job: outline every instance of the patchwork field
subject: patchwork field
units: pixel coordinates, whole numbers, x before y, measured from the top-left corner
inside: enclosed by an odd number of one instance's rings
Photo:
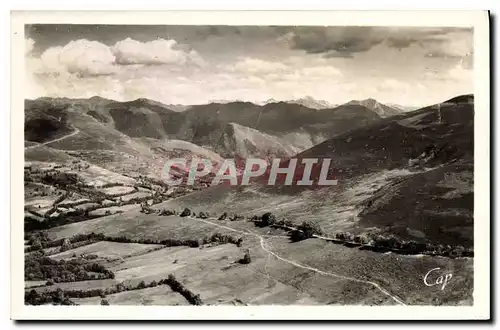
[[[128,186],[117,186],[113,187],[105,188],[101,189],[101,190],[104,194],[113,196],[114,195],[118,195],[131,193],[135,191],[134,187]]]
[[[204,223],[177,216],[161,216],[153,214],[146,215],[137,210],[134,210],[121,214],[112,215],[100,218],[54,228],[48,230],[49,234],[55,238],[63,238],[72,236],[76,234],[101,233],[111,236],[116,236],[125,235],[133,239],[143,239],[147,238],[156,240],[169,239],[199,239],[217,233],[235,235],[231,230],[220,228]],[[248,224],[249,227],[254,225]]]
[[[126,243],[110,242],[102,241],[61,252],[50,256],[52,259],[57,260],[67,259],[73,257],[73,255],[79,256],[86,255],[95,255],[99,258],[107,260],[120,260],[125,257],[140,254],[144,254],[159,247],[157,244],[146,244]]]
[[[94,280],[73,282],[61,283],[56,283],[52,285],[48,286],[43,286],[34,288],[34,290],[40,293],[47,291],[54,291],[59,288],[63,290],[79,290],[104,289],[108,288],[120,282],[113,279],[105,279],[103,280]],[[27,289],[28,291],[32,289]]]
[[[85,222],[56,228],[50,232],[57,237],[67,237],[79,232],[104,232],[109,235],[124,235],[134,237],[159,239],[161,237],[194,238],[216,232],[244,237],[241,247],[231,244],[195,248],[185,247],[169,247],[146,253],[138,252],[139,247],[128,245],[101,243],[70,250],[54,257],[69,256],[73,253],[87,251],[105,257],[112,257],[115,250],[119,256],[130,255],[123,259],[117,259],[104,264],[115,273],[115,281],[125,281],[134,285],[142,281],[148,282],[164,278],[171,274],[192,291],[198,293],[205,304],[280,304],[284,299],[294,304],[358,304],[379,305],[408,304],[472,304],[473,259],[464,258],[454,259],[437,257],[385,254],[349,248],[319,239],[313,239],[292,243],[284,232],[256,227],[248,221],[220,221],[213,219],[195,219],[187,217],[147,215],[130,212],[124,216],[111,216]],[[454,281],[444,290],[426,286],[422,279],[428,271],[438,267],[453,274]],[[248,249],[253,261],[246,266],[237,262]],[[141,298],[141,293],[133,291],[134,302]],[[159,299],[147,303],[160,303]],[[84,303],[95,301],[89,298]],[[139,254],[134,256],[129,252],[135,252]]]
[[[89,212],[89,215],[94,216],[103,216],[107,214],[111,214],[123,212],[128,212],[128,211],[140,209],[140,204],[129,204],[127,205],[117,206],[105,207],[94,210]]]
[[[152,288],[148,288],[140,290],[136,290],[107,295],[105,299],[112,305],[169,305],[173,306],[180,305],[189,305],[188,301],[178,293],[174,292],[166,285],[163,285]],[[79,305],[99,305],[103,298],[99,297],[91,297],[87,298],[76,298],[72,300]]]

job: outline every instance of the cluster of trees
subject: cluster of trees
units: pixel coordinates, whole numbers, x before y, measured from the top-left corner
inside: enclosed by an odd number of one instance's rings
[[[81,209],[77,209],[69,212],[62,213],[57,216],[51,217],[50,220],[44,221],[39,221],[39,220],[29,216],[24,216],[24,227],[26,232],[30,232],[40,230],[44,230],[68,224],[73,223],[89,220],[94,218],[101,217],[98,215],[90,215],[88,209],[85,210]],[[102,206],[98,206],[97,208],[102,208]]]
[[[232,236],[218,233],[205,237],[202,239],[170,239],[156,240],[147,238],[143,239],[132,239],[125,236],[114,237],[110,237],[106,236],[103,240],[115,242],[126,243],[153,244],[158,244],[170,247],[175,246],[187,246],[195,248],[205,244],[214,243],[221,244],[225,244],[229,243],[234,244],[240,246],[242,242],[242,238],[236,238]]]
[[[184,208],[184,210],[180,212],[173,210],[163,209],[157,212],[159,215],[163,216],[178,215],[182,217],[189,217],[187,216],[196,217],[202,219],[206,219],[210,218],[209,212],[201,211],[197,214],[188,208]],[[230,216],[225,212],[219,216],[218,220],[223,221],[228,219],[232,221],[244,220],[246,218],[242,215],[234,214]],[[154,211],[149,212],[144,213],[154,213]]]
[[[202,211],[198,213],[198,218],[204,219],[208,219],[210,216],[208,212],[204,212]]]
[[[273,213],[269,212],[262,214],[262,216],[254,215],[252,217],[248,217],[249,221],[253,222],[255,226],[262,227],[271,227],[283,229],[286,231],[289,231],[293,229],[293,224],[290,220],[284,219],[278,219]]]
[[[421,254],[445,256],[450,258],[465,257],[473,257],[474,253],[472,248],[465,248],[460,245],[448,245],[419,242],[412,240],[406,240],[394,235],[385,236],[373,234],[371,235],[354,235],[348,232],[344,233],[337,233],[335,238],[344,242],[352,244],[354,246],[362,246],[363,249],[369,249],[375,251],[392,251],[407,254]]]
[[[314,235],[323,235],[323,231],[320,226],[316,223],[311,221],[304,221],[294,230],[291,233],[291,239],[295,242],[303,240],[314,237]]]
[[[184,297],[185,297],[188,302],[193,305],[203,305],[201,298],[199,294],[195,294],[188,289],[181,283],[177,280],[173,274],[169,274],[167,278],[159,282],[159,284],[165,284],[169,285],[174,292],[178,292],[179,293]]]
[[[60,261],[54,260],[46,256],[40,252],[35,252],[25,256],[25,280],[47,280],[49,279],[56,283],[61,282],[69,282],[104,279],[111,279],[115,277],[114,273],[98,263],[86,263],[86,261],[82,259],[75,259],[67,261],[62,260]]]
[[[229,219],[231,221],[236,221],[243,220],[246,218],[242,215],[234,214],[230,216],[229,216],[227,212],[224,212],[218,219],[218,220],[223,221]]]
[[[284,219],[278,219],[273,213],[269,212],[268,212],[260,216],[255,215],[250,218],[250,221],[253,221],[256,226],[261,227],[269,227],[267,226],[281,228],[286,230],[290,230],[292,228],[293,224],[290,220]]]
[[[180,214],[181,217],[184,217],[191,216],[192,213],[190,209],[189,208],[185,208]]]
[[[267,213],[265,213],[261,216],[260,221],[257,221],[256,224],[262,227],[265,227],[273,225],[276,223],[276,216],[273,214],[269,212]]]
[[[24,239],[28,241],[28,243],[31,247],[30,246],[31,251],[39,250],[43,248],[49,247],[49,242],[51,242],[47,232],[43,231],[38,231],[40,232],[29,233],[25,233],[24,238]],[[30,251],[26,251],[24,252],[28,252]]]
[[[48,292],[38,293],[35,289],[28,291],[30,292],[25,292],[25,305],[42,305],[46,304],[61,305],[75,305],[69,298],[62,289],[58,288],[57,290]]]
[[[160,210],[159,215],[164,216],[166,216],[177,215],[177,211],[173,210],[164,209]]]
[[[210,216],[208,212],[204,212],[202,211],[197,214],[188,208],[184,208],[184,210],[180,212],[179,212],[175,210],[163,209],[158,211],[158,215],[165,216],[178,215],[182,217],[186,217],[190,216],[199,218],[204,219],[208,219]]]
[[[199,247],[202,243],[198,240],[187,239],[183,240],[179,239],[170,239],[156,240],[147,238],[141,239],[142,238],[136,239],[131,238],[124,236],[119,236],[117,237],[106,237],[104,240],[113,242],[126,243],[153,244],[160,244],[166,246],[180,246]]]
[[[224,234],[216,233],[209,237],[205,237],[203,240],[203,244],[215,243],[220,244],[225,244],[229,243],[234,244],[240,247],[243,241],[243,238],[236,238],[232,236]]]
[[[142,281],[135,285],[129,284],[122,282],[108,288],[104,289],[76,290],[63,290],[59,288],[53,291],[37,292],[35,289],[25,293],[25,304],[30,305],[38,305],[50,303],[68,305],[75,305],[69,298],[78,298],[99,297],[104,298],[108,295],[114,294],[126,291],[139,290],[154,287],[161,285],[168,285],[174,291],[179,293],[189,301],[193,305],[202,305],[202,301],[200,295],[193,293],[177,280],[173,274],[169,274],[167,278],[156,281],[154,280],[149,283]],[[102,305],[104,299],[100,301]]]
[[[244,216],[236,214],[233,214],[230,218],[229,220],[231,221],[235,221],[244,220],[245,218]]]
[[[101,241],[106,241],[122,243],[155,244],[171,247],[174,246],[187,246],[195,248],[205,244],[213,243],[220,244],[234,244],[240,247],[243,241],[242,237],[237,238],[233,236],[224,234],[216,233],[201,239],[168,239],[158,240],[147,238],[138,238],[136,239],[125,236],[108,236],[102,233],[77,234],[69,238],[50,240],[46,232],[40,231],[41,232],[31,233],[24,236],[32,246],[24,250],[27,252],[33,252],[29,259],[41,256],[45,256],[42,249],[47,248],[60,246],[60,252],[70,250],[80,246],[86,245]]]
[[[124,186],[125,184],[117,182],[108,182],[110,183],[106,183],[100,186],[100,188],[108,188],[120,186]]]
[[[31,246],[24,251],[29,252],[38,251],[42,249],[61,246],[61,247],[65,246],[62,250],[67,250],[84,245],[79,243],[85,242],[85,244],[91,244],[95,242],[105,240],[106,235],[93,233],[87,234],[77,234],[69,238],[63,238],[54,240],[50,240],[48,237],[47,232],[43,231],[28,233],[25,237],[28,241]]]
[[[393,251],[406,254],[423,254],[444,256],[453,258],[460,257],[473,257],[474,253],[472,248],[465,248],[460,245],[453,246],[449,245],[426,243],[409,240],[405,240],[393,235],[388,236],[376,235],[355,235],[349,232],[338,232],[332,240],[350,247],[359,247],[376,251]],[[254,222],[256,226],[263,227],[271,226],[281,228],[290,231],[292,241],[298,241],[313,237],[316,235],[320,236],[324,235],[323,231],[318,224],[311,221],[306,221],[295,228],[291,221],[284,219],[278,220],[274,214],[268,212],[259,217],[255,215],[249,219]]]
[[[63,172],[56,171],[56,172],[51,174],[47,174],[41,178],[42,182],[50,185],[59,186],[66,187],[64,186],[74,185],[78,183],[79,181],[78,175],[75,173],[71,173]]]

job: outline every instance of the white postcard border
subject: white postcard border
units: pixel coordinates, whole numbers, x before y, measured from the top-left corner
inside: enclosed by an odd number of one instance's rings
[[[142,11],[138,12],[126,11],[74,11],[70,12],[40,11],[16,11],[11,14],[11,240],[11,318],[16,320],[51,319],[79,320],[84,319],[165,320],[235,320],[239,319],[258,320],[360,320],[368,319],[399,320],[444,320],[489,319],[490,315],[490,106],[489,27],[488,12],[484,11],[236,11]],[[381,307],[359,306],[254,306],[237,307],[225,306],[24,306],[24,277],[23,220],[24,116],[24,25],[29,23],[104,24],[125,24],[148,25],[157,24],[180,25],[305,25],[428,26],[474,27],[475,128],[474,209],[474,305],[450,307],[432,306],[395,306]]]

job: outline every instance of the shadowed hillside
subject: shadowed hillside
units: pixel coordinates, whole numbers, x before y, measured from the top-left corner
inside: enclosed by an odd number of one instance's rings
[[[347,103],[345,104],[348,105],[360,105],[366,107],[375,112],[382,117],[389,117],[398,114],[402,112],[398,108],[389,106],[385,104],[379,102],[374,99],[370,98],[369,99],[363,100],[354,100]]]
[[[265,178],[247,187],[237,187],[219,186],[181,198],[173,202],[167,202],[165,206],[192,207],[217,212],[227,211],[230,204],[230,211],[246,214],[252,212],[272,212],[298,223],[303,220],[316,221],[324,230],[341,230],[359,233],[369,233],[387,235],[424,242],[470,246],[473,236],[473,155],[474,113],[473,104],[447,102],[390,118],[337,136],[299,154],[296,158],[331,158],[330,173],[340,181],[337,186],[320,187],[302,186],[265,186]],[[441,122],[438,122],[438,108],[441,112]],[[287,166],[286,160],[281,166]]]
[[[368,108],[358,105],[350,105],[319,111],[296,104],[281,102],[268,104],[261,106],[247,102],[217,103],[193,106],[182,112],[172,111],[167,105],[147,99],[139,99],[128,102],[119,102],[96,97],[88,99],[43,98],[26,102],[26,140],[32,142],[47,142],[66,135],[75,129],[79,129],[79,134],[50,144],[51,148],[70,150],[109,150],[147,157],[152,155],[147,147],[129,139],[147,137],[161,141],[171,139],[191,142],[227,157],[237,156],[241,157],[270,155],[274,157],[287,157],[338,134],[378,121],[380,117]]]

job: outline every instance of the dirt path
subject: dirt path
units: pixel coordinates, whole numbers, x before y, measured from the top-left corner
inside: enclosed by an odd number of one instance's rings
[[[363,280],[334,273],[322,271],[322,270],[305,265],[299,263],[292,260],[286,259],[280,256],[274,252],[269,249],[265,242],[264,237],[255,233],[244,231],[239,230],[203,219],[189,217],[190,219],[198,221],[218,227],[226,229],[240,234],[253,236],[260,238],[260,245],[262,249],[271,255],[282,261],[303,269],[309,270],[323,275],[336,277],[347,280],[370,285],[374,287],[384,294],[392,299],[397,303],[401,305],[406,305],[404,302],[384,289],[378,284],[374,282],[370,281]],[[215,218],[209,218],[211,219],[218,220]]]
[[[77,128],[75,128],[75,130],[71,133],[69,134],[53,140],[48,141],[31,146],[25,147],[25,149],[29,149],[37,147],[46,145],[52,143],[60,141],[67,138],[75,135],[79,133],[81,131]]]

